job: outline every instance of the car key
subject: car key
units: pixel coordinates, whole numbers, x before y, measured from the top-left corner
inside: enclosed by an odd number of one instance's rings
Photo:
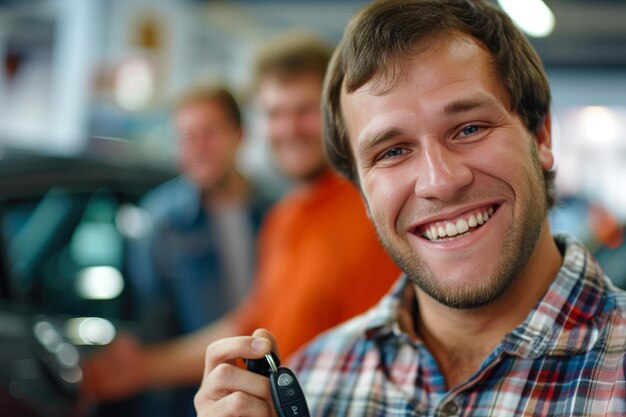
[[[277,367],[280,363],[276,355],[272,352],[271,354],[266,354],[265,359],[251,360],[246,361],[247,368],[253,372],[263,375],[268,376],[270,380],[270,388],[274,407],[279,417],[308,417],[309,413],[305,398],[300,386],[294,374],[290,369],[283,367]],[[269,368],[269,375],[265,375],[264,370]]]

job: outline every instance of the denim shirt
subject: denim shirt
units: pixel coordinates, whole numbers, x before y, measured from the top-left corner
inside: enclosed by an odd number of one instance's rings
[[[200,328],[218,318],[234,306],[229,298],[225,297],[224,266],[220,258],[219,243],[215,231],[214,220],[202,205],[200,189],[181,176],[166,183],[151,192],[144,200],[142,206],[150,215],[152,226],[150,233],[129,247],[129,272],[138,308],[137,314],[143,327],[148,326],[147,339],[159,339],[177,334],[189,333]],[[252,186],[253,191],[248,201],[247,210],[252,228],[251,235],[256,237],[264,214],[270,203],[270,199],[256,192]],[[249,241],[251,254],[256,252],[256,241]]]

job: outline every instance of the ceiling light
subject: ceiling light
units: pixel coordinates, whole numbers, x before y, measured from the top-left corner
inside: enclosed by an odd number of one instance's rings
[[[586,139],[598,143],[607,143],[616,139],[618,130],[618,121],[616,116],[612,110],[606,107],[598,106],[590,106],[582,109],[579,118],[582,132]]]
[[[116,330],[114,325],[108,320],[98,317],[79,317],[68,320],[66,328],[66,332],[69,339],[74,343],[78,345],[105,345],[113,341],[116,335]]]
[[[548,6],[541,0],[497,0],[500,6],[526,34],[533,37],[540,38],[550,35],[554,29],[555,23],[555,16]]]
[[[148,106],[154,97],[156,86],[154,68],[148,60],[140,58],[131,58],[124,62],[117,71],[114,82],[114,96],[117,104],[125,110],[134,111],[142,110]]]
[[[82,269],[78,275],[76,283],[76,289],[79,295],[84,299],[101,300],[113,299],[120,295],[124,288],[124,283],[122,274],[118,269],[111,266],[97,266]]]

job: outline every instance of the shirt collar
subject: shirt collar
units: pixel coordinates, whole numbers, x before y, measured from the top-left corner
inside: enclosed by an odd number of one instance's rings
[[[203,209],[201,189],[184,176],[180,176],[178,179],[179,186],[175,189],[175,195],[171,196],[176,209],[172,211],[172,216],[179,226],[184,227],[190,227],[204,214]]]
[[[523,323],[506,336],[503,345],[505,351],[517,356],[533,358],[542,355],[567,355],[590,350],[598,338],[604,316],[603,309],[608,284],[603,272],[591,255],[580,242],[566,235],[559,235],[554,238],[563,255],[563,263],[557,275],[546,293],[529,314]]]
[[[557,235],[555,240],[563,254],[563,263],[557,275],[546,293],[529,314],[524,322],[505,337],[500,347],[509,354],[522,357],[533,358],[544,354],[555,355],[573,354],[580,351],[588,351],[594,345],[602,325],[603,311],[607,282],[601,269],[584,246],[573,238],[565,235]],[[388,294],[380,301],[378,305],[367,313],[369,325],[366,330],[366,338],[381,338],[391,334],[412,339],[401,328],[414,328],[401,325],[402,318],[413,312],[414,289],[409,279],[404,274],[394,285]]]
[[[386,336],[393,333],[397,334],[401,333],[400,326],[400,318],[403,312],[407,313],[411,311],[412,302],[409,298],[416,298],[412,284],[404,273],[392,287],[388,294],[381,299],[377,306],[367,312],[367,316],[366,338],[377,338]]]
[[[346,187],[353,187],[348,181],[332,170],[327,170],[318,177],[311,183],[306,186],[295,187],[287,194],[293,207],[299,206],[305,208],[313,208],[319,204],[323,204],[327,203],[328,199],[335,194],[340,193]]]

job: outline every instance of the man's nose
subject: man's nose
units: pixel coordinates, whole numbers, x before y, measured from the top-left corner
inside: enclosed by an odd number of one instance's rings
[[[284,131],[287,136],[299,136],[301,129],[302,124],[301,119],[297,114],[290,114],[286,115],[283,121],[283,127]]]
[[[419,171],[416,179],[415,192],[419,197],[429,199],[437,199],[443,201],[450,201],[456,194],[460,190],[471,183],[473,179],[473,172],[465,163],[459,152],[449,148],[447,145],[436,140],[428,140],[421,149],[421,153],[419,160]]]

